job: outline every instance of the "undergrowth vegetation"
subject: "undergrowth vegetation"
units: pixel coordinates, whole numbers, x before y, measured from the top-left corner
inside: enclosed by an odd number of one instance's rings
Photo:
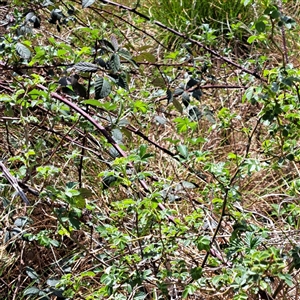
[[[0,196],[1,202],[0,299],[297,299],[299,294],[300,249],[299,244],[300,133],[299,48],[298,1],[244,1],[236,8],[228,4],[236,1],[216,1],[220,6],[205,18],[195,18],[196,12],[190,7],[179,8],[179,1],[139,1],[133,4],[116,3],[108,0],[42,1],[13,0],[0,6],[0,133]],[[176,15],[171,15],[171,3],[177,7]],[[202,7],[210,1],[193,1]]]

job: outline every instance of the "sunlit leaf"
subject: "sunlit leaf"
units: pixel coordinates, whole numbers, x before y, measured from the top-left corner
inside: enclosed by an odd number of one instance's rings
[[[31,56],[31,52],[27,47],[22,44],[18,42],[16,45],[16,49],[18,53],[21,57],[25,59],[29,59]]]
[[[95,1],[96,0],[82,0],[82,8],[86,8],[92,5]]]

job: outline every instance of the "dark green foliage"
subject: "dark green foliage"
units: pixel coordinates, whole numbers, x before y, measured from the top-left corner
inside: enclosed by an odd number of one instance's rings
[[[299,204],[298,197],[300,185],[298,165],[300,159],[299,142],[300,123],[299,70],[289,61],[291,36],[297,23],[282,9],[264,2],[256,12],[258,17],[248,26],[246,38],[254,47],[241,57],[236,49],[235,34],[243,32],[242,25],[232,21],[243,17],[251,1],[181,2],[171,1],[167,8],[153,6],[151,18],[141,12],[150,2],[136,1],[130,9],[125,4],[99,1],[27,3],[15,0],[16,9],[8,22],[10,26],[1,38],[1,45],[0,116],[2,171],[0,186],[1,228],[4,243],[1,252],[1,279],[6,298],[53,299],[195,299],[220,297],[237,300],[254,298],[292,299],[299,287]],[[165,29],[182,44],[172,52],[166,49],[156,36]],[[169,28],[152,18],[158,10],[174,28]],[[178,10],[176,19],[171,17],[173,4]],[[19,10],[23,4],[29,8],[24,13]]]

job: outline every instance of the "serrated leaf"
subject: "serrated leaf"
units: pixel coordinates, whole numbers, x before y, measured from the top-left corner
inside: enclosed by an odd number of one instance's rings
[[[33,286],[34,287],[30,287],[25,290],[23,294],[24,296],[29,295],[37,295],[40,291],[38,288]]]
[[[181,144],[177,146],[177,150],[180,154],[182,156],[185,158],[189,157],[188,156],[188,149],[186,145],[183,145]]]
[[[116,158],[120,156],[120,154],[114,147],[110,147],[108,151],[112,158]]]
[[[99,43],[103,48],[107,50],[115,52],[114,51],[114,46],[107,40],[103,39],[99,41]]]
[[[180,88],[176,88],[174,92],[174,94],[175,96],[180,95],[184,92],[184,89]]]
[[[32,32],[32,28],[26,25],[23,26],[21,26],[17,31],[18,36],[19,35],[24,35],[33,33]]]
[[[121,65],[120,62],[120,58],[118,54],[114,53],[113,53],[109,62],[109,66],[113,73],[117,73],[120,69]]]
[[[198,84],[198,81],[192,78],[187,82],[186,87],[186,89],[189,89],[194,86]]]
[[[175,98],[173,100],[173,104],[177,110],[181,113],[183,112],[183,108],[179,101]]]
[[[122,72],[124,73],[119,74],[117,82],[118,86],[119,86],[124,89],[128,91],[129,91],[129,86],[128,86],[126,73]]]
[[[100,77],[96,79],[95,84],[95,99],[101,99],[106,97],[110,94],[111,90],[111,86],[109,82],[103,78],[101,77]]]
[[[200,99],[202,95],[202,93],[200,89],[196,89],[192,92],[192,96],[199,101],[200,101]]]
[[[87,72],[94,72],[98,70],[98,66],[95,64],[87,62],[80,62],[76,64],[75,63],[74,68],[77,69],[78,71]]]
[[[21,57],[25,59],[29,59],[31,56],[31,52],[27,47],[22,44],[18,42],[16,45],[16,49],[18,53]]]
[[[114,51],[118,51],[119,47],[118,42],[115,36],[116,35],[111,35],[111,43],[114,49]]]
[[[114,128],[112,131],[112,135],[114,139],[118,144],[122,142],[123,138],[122,132],[117,128]]]
[[[107,66],[106,62],[101,58],[100,57],[98,58],[94,61],[102,67],[102,68],[106,68]]]
[[[167,101],[168,104],[173,102],[173,94],[171,90],[169,89],[168,88],[166,93],[167,95],[167,100],[168,102]]]
[[[190,102],[190,97],[189,93],[185,92],[182,94],[182,101],[185,106],[188,107],[188,106]]]
[[[129,60],[128,60],[133,66],[134,67],[137,69],[139,69],[139,67],[137,63],[132,59],[131,59]]]
[[[130,60],[132,60],[132,56],[130,52],[128,50],[124,49],[123,50],[122,48],[118,50],[118,54],[125,59],[129,61]]]
[[[95,1],[96,0],[82,0],[82,8],[86,8],[92,5]]]

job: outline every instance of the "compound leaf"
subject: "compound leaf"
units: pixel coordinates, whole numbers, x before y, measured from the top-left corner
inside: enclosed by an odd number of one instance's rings
[[[74,65],[75,70],[76,69],[83,72],[94,72],[98,70],[98,66],[95,64],[87,62],[80,62]]]
[[[186,92],[185,91],[182,95],[182,100],[183,104],[187,107],[189,105],[190,101],[190,95]]]
[[[200,97],[202,96],[202,93],[200,89],[196,89],[192,92],[192,96],[199,101],[200,101]]]
[[[118,51],[119,47],[118,42],[114,34],[113,36],[112,34],[111,39],[111,43],[113,47],[114,51]]]
[[[101,77],[100,77],[96,79],[95,84],[95,99],[99,99],[107,97],[110,94],[111,90],[111,86],[109,82],[103,78]]]
[[[113,73],[117,73],[120,69],[121,64],[120,63],[120,58],[118,54],[114,53],[113,53],[109,62],[109,65]]]
[[[124,89],[128,91],[129,91],[129,86],[128,86],[126,73],[122,73],[120,74],[119,74],[117,82],[118,86],[119,86]]]
[[[119,55],[125,59],[129,61],[132,60],[132,56],[130,52],[125,49],[119,49],[118,52]]]
[[[22,44],[18,42],[16,45],[16,49],[18,53],[21,57],[25,59],[29,59],[31,56],[31,52],[27,47]]]
[[[103,48],[107,50],[115,52],[114,51],[114,46],[107,40],[103,39],[99,41],[99,43]]]

